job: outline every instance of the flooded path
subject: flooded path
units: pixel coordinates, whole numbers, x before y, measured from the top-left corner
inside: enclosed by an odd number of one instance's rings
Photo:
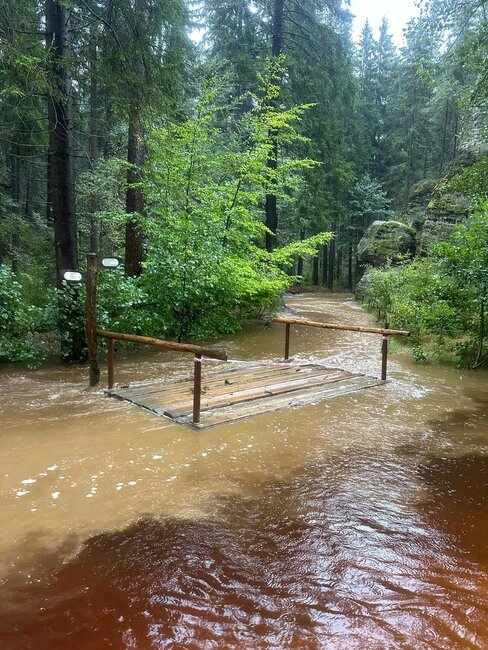
[[[0,539],[0,649],[8,650],[237,649],[488,649],[488,374],[414,365],[397,346],[389,364],[389,384],[304,408],[265,415],[202,432],[187,429],[85,387],[86,369],[54,367],[34,372],[5,369],[0,375],[1,532]],[[354,354],[337,358],[337,366],[378,374],[380,337],[309,328],[292,331],[291,354],[322,357],[351,349]],[[192,358],[152,351],[116,359],[116,381],[123,383],[190,374]],[[304,295],[286,300],[297,316],[327,322],[369,324],[373,321],[344,296]],[[255,325],[240,335],[218,342],[233,358],[270,359],[283,355],[283,327]]]

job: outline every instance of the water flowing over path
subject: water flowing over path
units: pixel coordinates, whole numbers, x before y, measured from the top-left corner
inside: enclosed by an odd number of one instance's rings
[[[389,384],[295,410],[270,414],[200,432],[178,426],[131,405],[106,398],[101,390],[86,390],[86,368],[54,366],[34,372],[5,368],[0,375],[1,532],[0,537],[0,648],[7,650],[238,649],[488,649],[488,374],[417,365],[396,345],[389,366]],[[337,366],[374,375],[380,371],[379,337],[337,331],[300,329],[292,332],[291,354],[322,357],[355,348],[355,354],[337,358]],[[124,354],[116,363],[116,381],[123,383],[181,376],[191,373],[191,360],[173,353],[150,351]],[[301,295],[286,300],[294,316],[327,322],[367,325],[374,322],[345,295]],[[283,328],[251,324],[243,333],[218,342],[233,358],[270,359],[283,356]]]

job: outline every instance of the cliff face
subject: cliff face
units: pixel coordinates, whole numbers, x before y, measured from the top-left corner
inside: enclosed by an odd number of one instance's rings
[[[440,179],[420,181],[412,190],[408,210],[394,220],[386,221],[376,221],[367,229],[359,243],[357,251],[359,265],[364,266],[382,267],[386,262],[396,264],[411,257],[427,255],[432,244],[448,239],[454,227],[469,216],[472,210],[472,203],[463,193],[444,189],[448,181],[472,166],[479,158],[472,153],[464,152],[451,165],[444,178]]]

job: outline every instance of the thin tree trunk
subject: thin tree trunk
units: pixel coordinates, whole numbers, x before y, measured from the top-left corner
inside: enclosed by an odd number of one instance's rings
[[[31,197],[31,192],[32,182],[30,177],[28,176],[26,180],[25,194],[24,201],[24,218],[25,222],[30,221],[32,216]]]
[[[408,152],[406,168],[405,181],[405,201],[404,206],[406,210],[409,204],[411,183],[411,172],[413,153],[414,136],[415,114],[413,109],[412,116],[408,148]]]
[[[316,254],[313,258],[312,275],[312,282],[313,286],[318,286],[319,284],[319,260],[317,255]]]
[[[336,279],[338,284],[341,276],[340,272],[341,270],[342,256],[342,243],[341,246],[337,246],[336,265]]]
[[[327,288],[332,291],[334,283],[335,253],[335,241],[333,238],[328,245],[328,269]],[[332,228],[335,232],[335,223]]]
[[[19,269],[18,261],[20,244],[19,217],[19,210],[21,199],[21,189],[20,182],[21,172],[19,158],[16,154],[15,145],[10,155],[10,184],[11,196],[14,206],[12,217],[14,224],[11,237],[10,248],[11,268],[14,273],[18,273]]]
[[[326,243],[322,248],[322,285],[323,287],[327,287],[328,270],[328,246]]]
[[[299,257],[297,263],[297,275],[303,276],[303,272],[304,262],[303,257]],[[305,238],[305,231],[302,227],[300,230],[299,236],[301,241]]]
[[[438,172],[441,176],[443,171],[444,166],[446,147],[447,134],[449,115],[449,103],[450,102],[446,101],[446,106],[444,118],[444,123],[443,128],[441,150],[441,155]]]
[[[353,249],[352,242],[349,242],[348,247],[348,289],[352,291],[353,287]]]
[[[142,141],[142,132],[138,106],[131,107],[129,118],[128,157],[129,168],[127,175],[126,214],[142,214],[144,209],[144,200],[141,188],[131,186],[141,181],[141,168],[144,160]],[[139,276],[142,271],[143,249],[143,240],[139,225],[136,218],[127,222],[125,236],[125,269],[127,274],[131,276]]]

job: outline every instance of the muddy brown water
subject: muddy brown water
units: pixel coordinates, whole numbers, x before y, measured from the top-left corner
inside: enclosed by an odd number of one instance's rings
[[[389,384],[296,410],[275,413],[200,432],[180,427],[129,404],[106,398],[101,391],[86,391],[86,368],[53,367],[31,372],[6,367],[0,375],[1,436],[0,649],[209,649],[218,648],[377,649],[488,648],[488,374],[414,365],[401,348],[395,348],[390,361]],[[320,357],[352,351],[331,361],[339,367],[379,373],[379,337],[334,331],[292,330],[292,354]],[[170,353],[146,351],[116,358],[116,380],[122,383],[183,375],[191,371],[191,359]],[[373,321],[345,296],[305,295],[286,300],[298,316],[317,320],[365,325]],[[283,355],[283,327],[252,325],[239,335],[219,342],[233,358],[271,359]]]

